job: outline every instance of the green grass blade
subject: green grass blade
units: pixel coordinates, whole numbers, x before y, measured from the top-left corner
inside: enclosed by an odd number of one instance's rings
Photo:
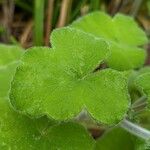
[[[100,6],[101,0],[93,0],[95,1],[91,0],[91,10],[96,10],[100,9]]]
[[[34,45],[38,46],[43,45],[43,35],[44,31],[43,33],[44,19],[44,8],[45,0],[35,0],[34,13]]]

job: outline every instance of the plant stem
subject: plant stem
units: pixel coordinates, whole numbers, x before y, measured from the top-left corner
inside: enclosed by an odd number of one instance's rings
[[[126,130],[127,131],[133,134],[134,135],[135,135],[145,140],[149,140],[150,138],[150,131],[139,126],[125,119],[121,122],[120,126]]]

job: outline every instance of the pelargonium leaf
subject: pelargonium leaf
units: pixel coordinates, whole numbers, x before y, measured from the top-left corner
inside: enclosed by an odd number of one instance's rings
[[[5,67],[10,63],[14,63],[19,60],[23,52],[21,47],[17,46],[8,45],[0,44],[0,67]]]
[[[62,28],[64,29],[59,29],[55,30],[52,32],[51,41],[53,48],[55,48],[57,53],[59,53],[55,55],[59,55],[60,58],[65,67],[64,66],[63,70],[67,65],[69,69],[70,67],[70,72],[69,70],[65,70],[69,73],[78,73],[79,76],[82,77],[93,71],[97,66],[108,58],[110,54],[108,44],[102,39],[95,38],[95,37],[82,32],[75,29],[69,28]]]
[[[15,72],[16,68],[18,64],[18,61],[21,56],[23,53],[23,51],[21,47],[15,46],[9,46],[2,44],[0,44],[0,86],[1,84],[0,89],[0,97],[7,97],[8,95],[8,94],[10,87],[10,82],[12,79]]]
[[[110,49],[112,53],[107,62],[109,66],[109,67],[114,68],[120,70],[125,70],[130,69],[137,68],[144,64],[145,59],[146,55],[146,51],[142,48],[138,48],[138,46],[145,44],[148,40],[145,34],[138,26],[132,18],[121,14],[117,14],[112,18],[108,15],[106,13],[100,12],[95,12],[87,15],[73,22],[70,26],[74,28],[76,28],[93,35],[96,37],[104,38],[110,45]]]
[[[96,150],[111,150],[109,149],[116,150],[135,150],[135,145],[134,141],[133,136],[126,131],[121,128],[117,127],[114,128],[108,131],[105,132],[103,136],[98,139],[96,143]]]
[[[50,148],[56,150],[54,149],[67,150],[65,149],[72,150],[94,150],[95,146],[95,142],[93,138],[91,136],[90,137],[88,133],[84,128],[84,127],[76,123],[73,123],[70,122],[66,123],[62,123],[59,125],[54,126],[50,128],[49,127],[48,133],[49,137],[48,137]]]
[[[5,150],[11,149],[14,150],[27,150],[25,149],[31,150],[35,150],[39,149],[43,150],[54,149],[58,149],[63,150],[70,149],[74,150],[81,149],[81,150],[85,148],[88,150],[93,150],[94,145],[95,143],[93,139],[92,138],[83,127],[78,124],[69,122],[70,123],[64,123],[56,125],[51,128],[51,127],[55,122],[51,120],[48,120],[45,116],[41,118],[37,119],[31,119],[16,112],[10,106],[8,96],[9,89],[11,80],[17,65],[17,61],[19,58],[9,61],[9,63],[5,63],[5,67],[4,68],[3,64],[0,64],[1,69],[0,70],[0,82],[2,86],[1,85],[0,92],[0,149]],[[8,47],[5,47],[8,52],[9,50],[11,55],[12,49],[9,49],[9,45]],[[22,53],[18,47],[18,54]],[[0,59],[2,58],[3,60],[3,55],[0,55]],[[6,54],[5,59],[8,59]],[[10,55],[9,54],[8,56],[10,59]]]
[[[63,150],[70,149],[75,150],[79,149],[84,150],[85,147],[88,150],[93,150],[94,142],[94,141],[83,127],[77,124],[73,123],[63,123],[59,125],[52,127],[52,123],[47,120],[46,118],[40,118],[36,120],[35,119],[31,119],[27,117],[17,113],[9,107],[8,103],[8,100],[0,98],[0,130],[0,149],[27,150],[25,149],[34,150],[41,149],[45,150],[52,149],[58,149]],[[42,123],[39,128],[37,125],[41,123]]]
[[[137,119],[136,119],[139,125],[148,130],[150,130],[150,111],[147,109],[143,111],[136,116]],[[150,140],[146,140],[136,139],[135,142],[135,146],[136,148],[134,149],[139,150],[149,150],[150,148]],[[143,71],[145,70],[146,71],[145,69],[147,69],[146,67]]]
[[[7,65],[7,67],[4,67],[0,69],[0,86],[1,84],[0,89],[0,97],[4,97],[8,96],[8,94],[10,87],[10,82],[7,81],[11,81],[15,72],[17,65],[17,63],[14,63],[12,64]]]
[[[109,51],[106,42],[100,39],[95,40],[100,44],[95,44],[94,36],[90,36],[85,33],[75,29],[64,28],[58,30],[54,32],[52,37],[53,45],[53,49],[45,48],[40,48],[36,47],[31,49],[24,55],[18,68],[17,69],[11,88],[11,92],[10,96],[12,105],[23,114],[27,114],[33,117],[44,115],[51,117],[57,120],[62,120],[71,119],[80,113],[85,107],[90,114],[90,115],[99,122],[102,122],[108,124],[113,124],[117,123],[124,118],[128,109],[130,103],[129,101],[130,99],[128,93],[127,86],[127,82],[124,73],[119,72],[111,69],[107,69],[99,72],[93,73],[94,67],[98,66],[97,65],[108,57]],[[56,42],[60,40],[60,44]],[[67,43],[67,47],[63,46]],[[79,42],[80,37],[82,42]],[[94,53],[95,50],[96,56]]]
[[[37,148],[44,147],[43,141],[44,143],[44,138],[41,138],[42,131],[41,129],[41,134],[38,130],[38,128],[36,128],[36,125],[34,121],[25,116],[20,115],[10,108],[8,101],[8,99],[2,98],[0,98],[0,148],[3,149],[9,149],[18,150],[16,149],[24,150],[28,148],[29,150],[33,150]],[[43,129],[44,131],[44,128]]]
[[[105,132],[103,136],[99,138],[96,142],[96,150],[109,150],[111,149],[118,150],[122,149],[120,150],[149,150],[150,142],[137,137],[136,137],[123,129],[119,127],[114,127],[116,128],[113,128]]]
[[[143,93],[141,93],[141,89],[139,89],[139,88],[135,82],[136,82],[136,81],[139,77],[140,76],[146,73],[150,73],[150,67],[149,66],[145,66],[141,68],[142,69],[136,70],[131,71],[131,74],[130,72],[128,79],[129,77],[129,89],[131,98],[133,101],[138,100],[142,95],[143,97]],[[144,96],[143,98],[145,99]]]

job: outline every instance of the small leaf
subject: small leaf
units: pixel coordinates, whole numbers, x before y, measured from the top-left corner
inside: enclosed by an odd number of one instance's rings
[[[16,74],[12,83],[11,92],[10,96],[12,105],[23,114],[27,114],[34,117],[37,117],[45,114],[49,117],[58,120],[62,120],[71,119],[76,116],[85,108],[87,109],[93,118],[100,122],[108,124],[113,124],[117,123],[124,118],[128,109],[130,102],[127,87],[127,82],[124,74],[114,70],[108,69],[99,72],[93,73],[96,66],[101,62],[108,58],[109,52],[106,42],[100,39],[96,39],[76,29],[64,28],[54,32],[52,37],[53,47],[52,49],[46,48],[32,48],[25,54],[21,61],[22,62],[17,69]]]
[[[135,150],[134,147],[134,143],[132,135],[129,134],[129,133],[122,129],[117,127],[118,128],[114,128],[109,131],[106,132],[102,137],[97,140],[96,146],[96,150],[112,150],[110,149],[115,150]]]
[[[148,42],[147,38],[144,32],[140,29],[132,18],[121,14],[117,14],[116,16],[112,18],[106,14],[102,12],[94,12],[83,17],[72,23],[71,27],[79,29],[87,33],[89,33],[95,36],[95,37],[99,37],[104,39],[110,44],[111,56],[108,60],[107,62],[109,67],[120,70],[124,70],[137,68],[141,67],[144,63],[145,62],[146,52],[144,49],[136,47],[142,45]]]
[[[136,86],[142,94],[147,96],[148,102],[148,106],[150,109],[150,72],[146,73],[140,75],[136,78],[135,83]]]
[[[129,76],[129,88],[131,99],[134,101],[140,98],[143,94],[142,92],[141,94],[141,89],[139,89],[139,86],[138,88],[135,82],[138,77],[146,73],[150,73],[150,67],[148,66],[144,66],[144,67],[137,71],[137,70],[132,71]]]

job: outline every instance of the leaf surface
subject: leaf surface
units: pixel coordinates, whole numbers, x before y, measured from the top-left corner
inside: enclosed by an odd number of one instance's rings
[[[109,149],[118,150],[149,150],[150,146],[150,142],[148,141],[146,141],[137,137],[136,137],[123,129],[119,127],[114,127],[116,128],[113,128],[105,132],[103,136],[99,138],[96,142],[96,150],[111,150]]]
[[[66,120],[71,119],[79,114],[83,109],[87,109],[91,116],[99,122],[109,124],[113,124],[117,123],[124,118],[130,104],[130,100],[127,88],[127,82],[124,73],[109,69],[94,73],[95,68],[108,57],[109,53],[108,46],[104,40],[95,38],[79,30],[67,28],[63,28],[55,31],[52,36],[53,49],[45,48],[32,48],[24,55],[18,68],[12,84],[11,92],[10,96],[12,105],[23,114],[27,114],[33,117],[38,117],[45,114],[51,118],[58,120]]]
[[[1,69],[0,70],[0,106],[0,149],[5,150],[11,149],[14,150],[27,150],[25,149],[32,150],[38,150],[36,149],[45,150],[50,150],[48,149],[54,150],[58,149],[63,150],[77,150],[79,149],[84,150],[85,147],[88,150],[93,150],[94,145],[95,143],[93,139],[92,138],[82,126],[76,123],[66,122],[68,123],[62,123],[51,127],[55,122],[51,120],[48,120],[45,116],[41,118],[37,119],[32,119],[26,116],[20,114],[12,109],[9,102],[8,95],[9,90],[11,81],[17,66],[17,62],[19,58],[14,59],[11,60],[7,63],[5,63],[5,67],[4,68],[3,64],[0,64]],[[10,55],[8,55],[8,58],[11,58],[10,54],[14,55],[15,54],[10,52],[13,51],[13,45],[11,48],[6,46],[5,47],[4,51],[7,50]],[[18,53],[16,50],[16,54],[18,55],[23,52],[18,48]],[[0,60],[5,58],[3,56],[5,55],[0,55]],[[5,59],[7,60],[7,56],[6,54]],[[8,61],[3,60],[3,62],[7,62]],[[1,44],[0,46],[0,51],[1,49]]]
[[[23,52],[22,48],[18,46],[7,45],[1,44],[0,45],[0,65],[1,69],[3,67],[8,67],[6,66],[10,63],[14,63],[19,60]]]
[[[96,145],[96,150],[112,150],[110,149],[115,150],[135,150],[134,141],[132,135],[130,134],[126,131],[120,128],[116,127],[117,128],[114,128],[110,130],[105,133],[104,134],[102,137],[97,140]]]
[[[10,82],[12,79],[15,72],[16,68],[18,64],[18,61],[21,56],[23,53],[23,52],[22,48],[15,46],[9,46],[2,44],[0,44],[0,97],[7,97],[8,95],[8,94],[10,87]]]
[[[68,149],[69,150],[77,150],[79,149],[84,150],[85,147],[88,150],[93,150],[94,144],[94,140],[89,135],[85,129],[80,125],[73,123],[63,123],[59,125],[55,126],[50,126],[53,124],[50,120],[49,123],[47,119],[43,117],[35,120],[36,119],[31,119],[27,117],[17,113],[9,107],[8,102],[8,100],[4,99],[0,99],[0,114],[1,112],[0,119],[0,148],[4,150],[12,149],[15,150],[19,150],[17,149],[24,150],[28,149],[31,150],[38,150],[36,149],[47,150],[51,149],[53,150],[57,149],[64,150]]]
[[[105,39],[110,45],[111,55],[108,60],[107,62],[109,67],[120,70],[125,70],[137,68],[141,67],[144,63],[145,61],[146,53],[144,49],[140,48],[137,47],[148,42],[147,38],[145,34],[138,26],[134,20],[130,17],[120,14],[115,15],[112,19],[108,14],[101,12],[95,12],[87,15],[75,21],[70,25],[71,27],[79,29],[87,33],[89,33],[97,37]]]

